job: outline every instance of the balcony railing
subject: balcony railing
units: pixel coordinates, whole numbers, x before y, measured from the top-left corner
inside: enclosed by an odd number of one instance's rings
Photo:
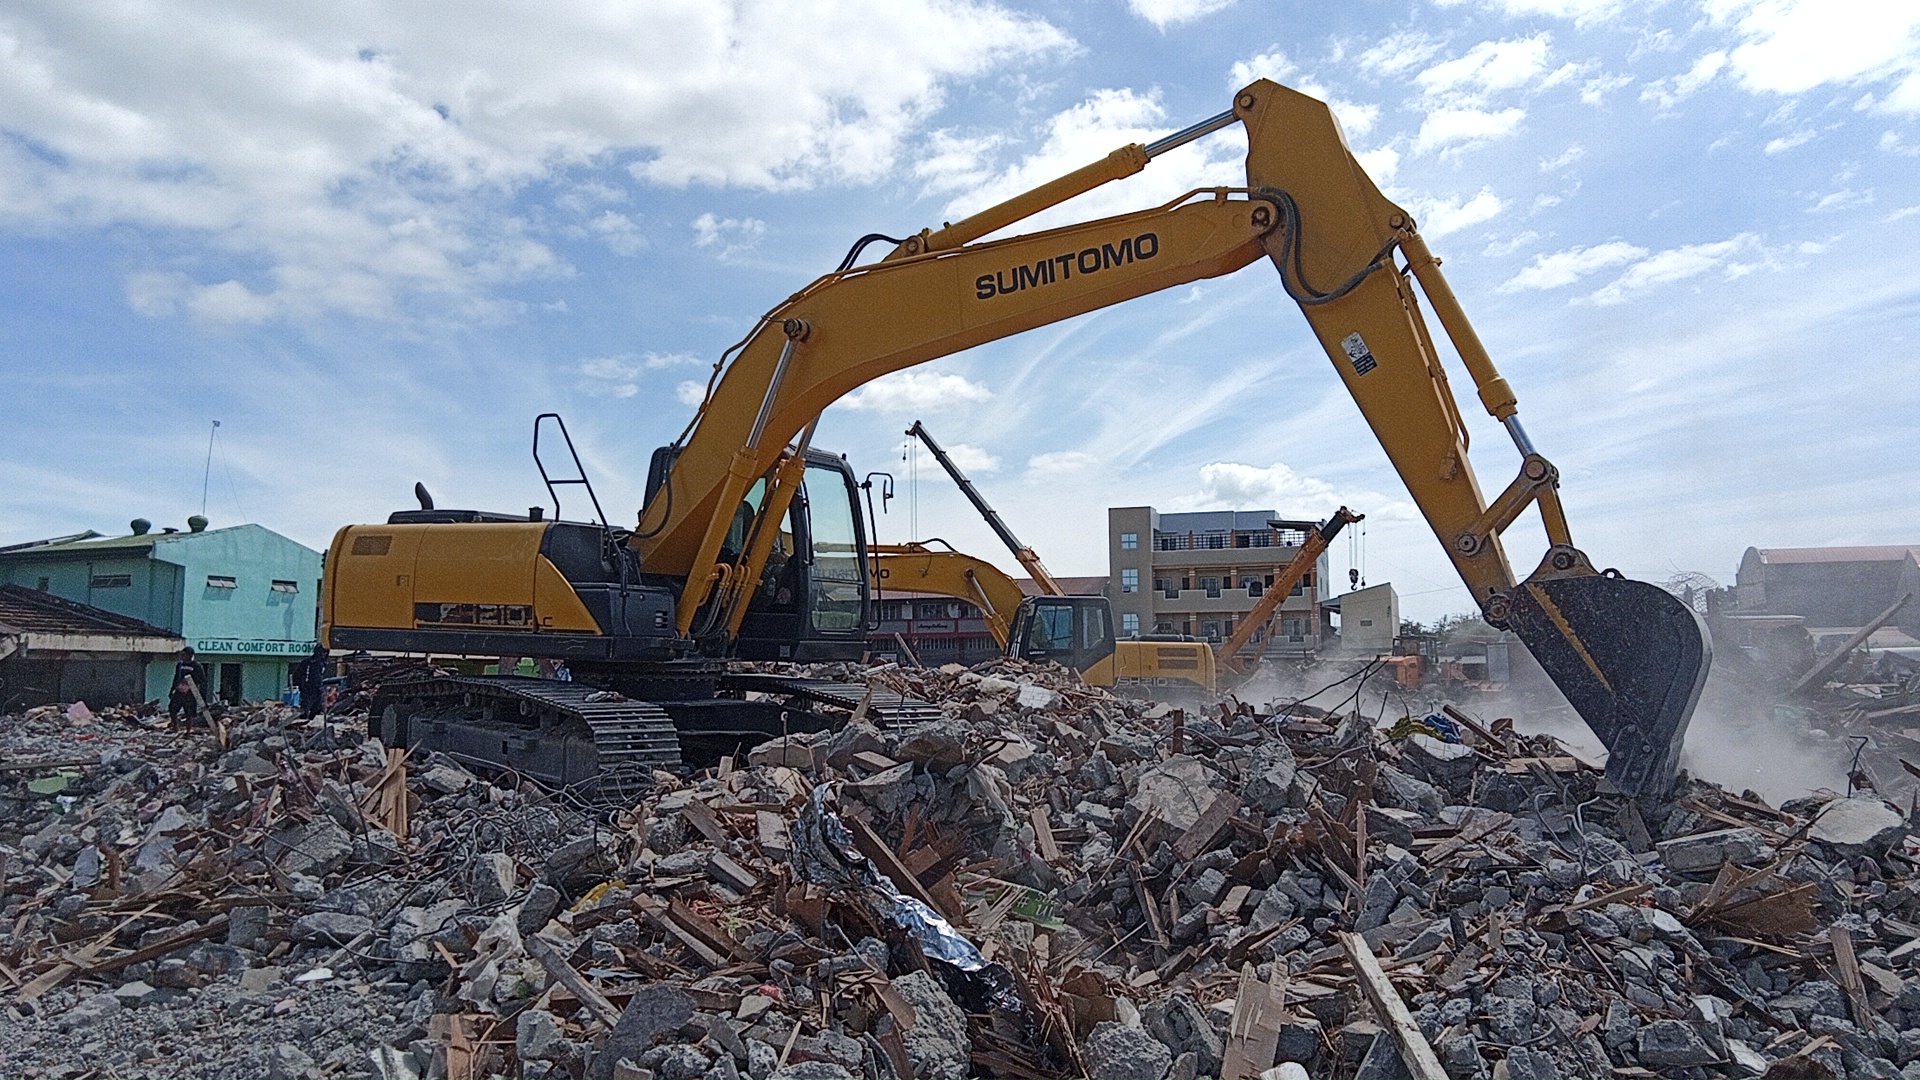
[[[1173,534],[1156,534],[1153,538],[1153,548],[1158,551],[1215,550],[1301,546],[1305,540],[1304,533],[1289,530],[1277,532],[1232,533],[1220,532]]]

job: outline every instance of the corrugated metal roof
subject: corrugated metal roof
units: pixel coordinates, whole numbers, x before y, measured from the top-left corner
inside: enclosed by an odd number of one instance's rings
[[[67,634],[104,634],[176,638],[171,632],[134,618],[17,585],[0,585],[0,626],[13,631]]]
[[[1910,555],[1920,562],[1920,545],[1870,545],[1864,546],[1754,549],[1761,563],[1772,565],[1841,562],[1900,562]]]
[[[210,528],[197,533],[191,531],[155,532],[109,537],[94,536],[82,539],[64,538],[14,547],[0,550],[0,559],[35,559],[108,552],[130,553],[148,550],[158,541],[174,541],[250,527],[243,524],[214,529]]]

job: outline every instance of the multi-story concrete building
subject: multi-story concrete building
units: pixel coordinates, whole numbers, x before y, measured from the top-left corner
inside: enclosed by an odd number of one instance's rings
[[[920,662],[932,667],[954,662],[969,666],[1000,655],[1000,649],[979,607],[965,600],[927,593],[886,590],[875,602],[876,627],[869,635],[869,648],[875,656],[905,660],[897,655],[903,640]]]
[[[210,690],[228,702],[277,698],[286,685],[289,665],[309,653],[315,641],[322,554],[256,524],[209,529],[205,519],[195,515],[185,531],[165,529],[156,534],[146,520],[134,520],[130,536],[103,537],[93,532],[0,548],[0,583],[14,584],[129,617],[183,638],[209,670]],[[145,663],[145,693],[149,699],[166,697],[174,658],[165,657]]]
[[[1220,511],[1161,513],[1149,506],[1109,508],[1109,576],[1107,588],[1121,637],[1159,633],[1189,634],[1216,642],[1225,640],[1294,557],[1317,522],[1276,519],[1272,511]],[[1331,629],[1319,606],[1328,563],[1324,553],[1317,566],[1296,585],[1261,634],[1274,636],[1267,651],[1280,654],[1317,651]]]

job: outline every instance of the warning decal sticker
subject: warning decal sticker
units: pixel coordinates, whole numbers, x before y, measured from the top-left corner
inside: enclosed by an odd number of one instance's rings
[[[1350,359],[1357,375],[1365,375],[1377,366],[1377,362],[1358,331],[1347,336],[1340,344]]]

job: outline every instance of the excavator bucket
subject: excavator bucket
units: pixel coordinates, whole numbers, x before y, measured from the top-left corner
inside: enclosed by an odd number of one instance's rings
[[[1700,617],[1666,590],[1609,573],[1525,582],[1511,592],[1511,626],[1580,715],[1610,751],[1606,774],[1617,789],[1632,796],[1665,794],[1676,774],[1684,735],[1706,679],[1711,657],[1710,638]]]

